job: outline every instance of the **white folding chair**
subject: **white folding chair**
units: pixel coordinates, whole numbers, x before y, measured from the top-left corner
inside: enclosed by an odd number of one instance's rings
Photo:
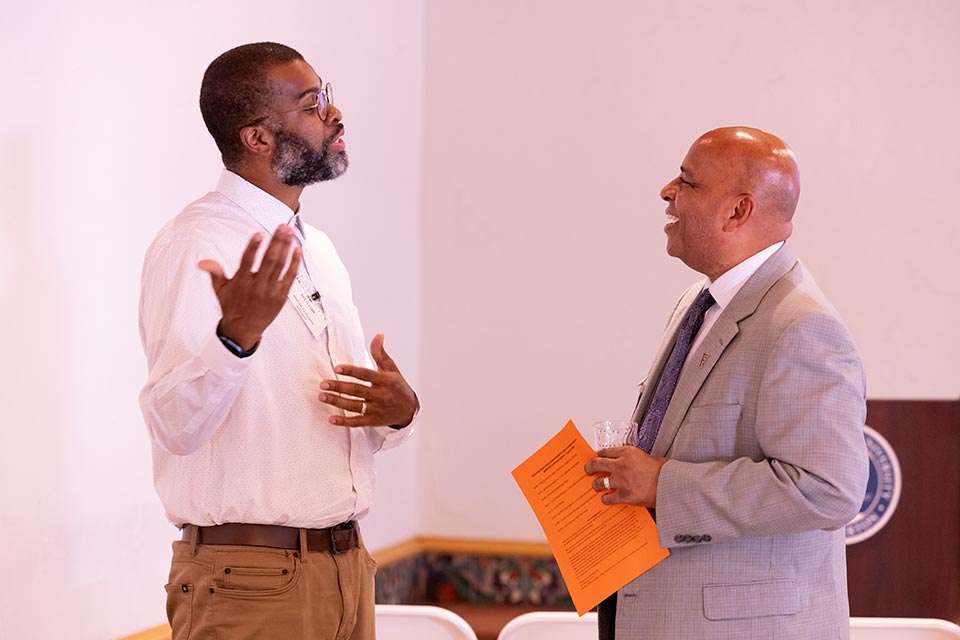
[[[944,620],[929,618],[891,618],[851,617],[850,622],[850,640],[960,640],[960,626]]]
[[[587,613],[580,618],[575,612],[534,612],[520,615],[510,621],[500,632],[497,640],[596,640],[598,633],[597,613]]]
[[[475,632],[463,618],[448,610],[433,606],[376,604],[375,609],[376,632],[379,640],[478,640]]]

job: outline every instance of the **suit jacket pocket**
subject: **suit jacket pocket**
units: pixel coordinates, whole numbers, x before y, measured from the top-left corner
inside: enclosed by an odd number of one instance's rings
[[[709,422],[716,423],[733,421],[739,419],[742,408],[740,404],[716,404],[712,405],[693,406],[689,408],[684,418],[683,423],[692,423]]]
[[[799,590],[796,580],[790,579],[782,579],[733,584],[713,584],[703,586],[704,614],[707,619],[714,620],[742,619],[768,616],[791,615],[798,613],[800,601]]]

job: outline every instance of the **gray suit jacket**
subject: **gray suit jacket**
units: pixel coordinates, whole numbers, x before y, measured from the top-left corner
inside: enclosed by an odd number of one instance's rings
[[[649,639],[847,639],[849,634],[844,526],[856,513],[864,496],[868,474],[863,428],[865,417],[865,384],[861,361],[846,326],[786,244],[753,275],[723,311],[683,370],[651,454],[669,458],[659,478],[656,515],[660,544],[671,549],[671,556],[618,592],[616,640]],[[699,282],[683,295],[672,317],[645,385],[653,390],[669,354],[677,327],[702,286]],[[633,419],[639,423],[653,396],[642,393]]]

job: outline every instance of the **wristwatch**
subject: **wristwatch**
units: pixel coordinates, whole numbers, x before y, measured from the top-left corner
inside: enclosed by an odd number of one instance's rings
[[[405,428],[411,425],[416,419],[421,407],[418,397],[414,391],[416,402],[415,410],[412,417],[410,421],[405,425],[389,425],[392,429],[396,430],[400,430]]]
[[[237,343],[228,337],[221,334],[220,323],[217,324],[216,334],[223,345],[234,355],[239,358],[246,358],[254,354],[258,348],[260,341],[259,339],[250,349],[245,350]]]

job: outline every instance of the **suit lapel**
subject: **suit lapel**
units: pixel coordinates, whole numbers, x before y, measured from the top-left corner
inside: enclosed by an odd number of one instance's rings
[[[678,301],[673,313],[666,327],[661,341],[647,376],[644,380],[640,398],[634,412],[633,421],[640,425],[654,394],[662,371],[671,352],[679,326],[688,309],[702,289],[706,281],[702,281],[687,289]]]
[[[684,415],[704,382],[726,348],[739,331],[738,323],[727,316],[725,309],[698,348],[698,355],[688,361],[681,371],[679,380],[665,415],[650,455],[658,457],[664,455],[672,443],[678,431]],[[705,362],[702,354],[707,354]],[[698,366],[702,360],[703,366]]]
[[[691,404],[710,373],[738,332],[740,322],[754,313],[765,295],[776,282],[794,267],[797,260],[788,245],[784,243],[747,281],[719,316],[699,347],[697,353],[682,369],[678,383],[665,415],[651,453],[655,457],[663,456],[669,449]],[[675,314],[666,356],[662,356],[663,362],[659,362],[658,376],[668,355],[679,323],[694,298],[690,298],[685,304],[682,313]],[[653,393],[645,393],[648,397],[644,404],[644,411]]]

